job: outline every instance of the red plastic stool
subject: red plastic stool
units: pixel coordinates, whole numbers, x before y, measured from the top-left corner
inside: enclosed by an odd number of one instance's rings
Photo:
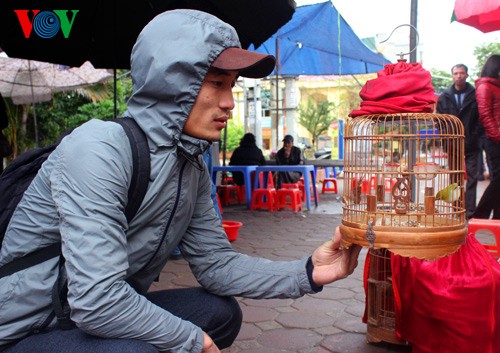
[[[266,187],[269,188],[275,188],[274,179],[272,172],[268,172],[267,179],[267,183]],[[264,188],[264,173],[259,173],[259,184],[261,188]]]
[[[324,178],[322,182],[322,192],[320,193],[324,194],[326,192],[330,192],[330,191],[335,193],[338,194],[337,183],[336,179],[334,178]],[[332,183],[332,187],[328,187],[328,183]]]
[[[302,202],[305,202],[305,190],[303,178],[300,178],[298,182],[298,189],[299,187]],[[312,201],[316,201],[314,197],[314,189],[312,185],[310,185],[310,198]],[[318,203],[319,201],[319,194],[318,196]]]
[[[370,194],[371,190],[371,186],[370,181],[366,180],[363,180],[361,183],[361,193],[364,194]]]
[[[281,188],[286,189],[299,189],[299,183],[283,183],[281,186]]]
[[[231,202],[235,202],[240,203],[239,194],[239,187],[236,185],[220,185],[218,186],[217,187],[217,191],[221,196],[221,200],[224,206],[228,206]]]
[[[393,188],[396,182],[396,179],[394,178],[384,178],[385,191],[390,192],[392,192],[392,188]]]
[[[238,196],[239,203],[245,203],[246,201],[246,190],[244,185],[240,185],[239,187]]]
[[[272,212],[275,210],[276,194],[277,194],[276,189],[272,188],[260,188],[252,190],[252,197],[250,210],[261,209],[268,209],[268,211]]]
[[[218,205],[219,210],[221,215],[223,214],[223,210],[221,201],[218,193],[216,193],[216,197]]]
[[[288,207],[294,212],[301,211],[302,209],[302,202],[300,194],[300,190],[297,188],[282,188],[277,191],[277,204],[276,208],[279,210]]]
[[[487,230],[492,233],[496,240],[496,244],[483,244],[484,247],[496,258],[500,259],[500,220],[486,219],[479,219],[473,218],[468,221],[468,232],[474,234],[480,230]]]

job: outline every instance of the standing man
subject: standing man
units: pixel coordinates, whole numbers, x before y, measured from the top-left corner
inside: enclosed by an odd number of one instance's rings
[[[451,68],[453,84],[440,95],[438,100],[436,112],[440,114],[449,114],[458,117],[464,126],[465,132],[465,159],[467,178],[465,197],[466,215],[469,219],[475,211],[476,207],[477,177],[478,175],[478,163],[479,143],[481,135],[483,131],[479,121],[478,109],[476,101],[475,89],[470,83],[466,82],[468,77],[468,69],[466,65],[462,64],[457,64]]]
[[[277,152],[276,159],[277,165],[295,165],[304,164],[304,158],[302,152],[298,147],[294,146],[294,138],[290,135],[286,135],[282,141],[284,146]],[[279,171],[277,185],[279,189],[283,183],[297,183],[301,176],[301,172],[288,171],[290,172],[280,172]]]
[[[5,234],[0,254],[0,266],[50,244],[60,244],[64,263],[55,257],[21,271],[0,278],[0,350],[9,353],[25,352],[120,353],[168,352],[179,353],[218,353],[233,343],[241,326],[242,312],[234,296],[253,298],[293,298],[320,291],[323,285],[345,277],[356,268],[360,247],[340,248],[340,232],[313,252],[293,261],[273,261],[236,252],[228,241],[211,199],[212,186],[211,177],[202,155],[212,141],[218,141],[235,105],[232,90],[238,76],[258,78],[269,75],[276,64],[273,56],[242,50],[235,29],[212,15],[192,10],[174,10],[157,15],[141,32],[133,49],[131,59],[132,92],[125,115],[134,119],[147,136],[151,160],[151,170],[147,193],[134,218],[129,223],[124,212],[133,171],[132,151],[127,137],[121,125],[108,121],[90,120],[65,137],[43,165],[17,206]],[[152,283],[161,273],[171,252],[178,245],[200,286],[147,292]],[[64,330],[53,315],[53,289],[58,277],[67,279],[67,286],[59,291],[68,296],[66,305],[73,325]]]

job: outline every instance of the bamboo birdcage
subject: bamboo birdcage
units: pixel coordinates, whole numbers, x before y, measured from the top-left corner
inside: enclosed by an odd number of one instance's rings
[[[386,248],[397,254],[431,260],[454,252],[464,243],[466,232],[464,178],[465,174],[464,129],[459,119],[451,115],[423,113],[402,113],[398,114],[360,116],[347,121],[344,134],[345,142],[343,212],[341,229],[343,245],[347,246],[351,243],[377,248]],[[452,184],[457,186],[450,194],[456,197],[439,197],[445,192],[437,193]]]
[[[369,267],[367,283],[367,299],[366,304],[367,326],[367,341],[371,343],[377,343],[382,341],[400,345],[408,345],[409,343],[397,337],[396,330],[396,322],[395,305],[392,278],[391,259],[390,252],[386,249],[371,249],[368,254],[369,258]]]

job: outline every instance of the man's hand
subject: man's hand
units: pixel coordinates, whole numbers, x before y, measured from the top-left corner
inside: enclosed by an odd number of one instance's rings
[[[354,270],[358,263],[357,259],[362,247],[358,245],[352,244],[349,249],[340,249],[341,234],[337,226],[333,239],[325,243],[316,249],[312,256],[312,262],[314,266],[313,275],[313,280],[316,285],[321,286],[349,276]]]
[[[202,353],[220,353],[220,351],[209,335],[207,333],[203,332],[203,335],[204,339]]]

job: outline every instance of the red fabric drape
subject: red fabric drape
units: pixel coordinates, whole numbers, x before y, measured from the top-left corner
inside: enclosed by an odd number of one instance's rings
[[[432,261],[428,261],[391,255],[391,263],[395,298],[396,332],[399,338],[411,342],[413,347],[412,353],[500,353],[500,266],[476,239],[473,235],[469,235],[464,245],[454,254]]]
[[[385,114],[409,112],[432,112],[435,101],[434,89],[431,82],[431,76],[429,72],[422,67],[420,63],[408,63],[401,61],[397,63],[385,65],[383,70],[379,71],[376,79],[368,80],[361,90],[359,95],[362,99],[359,110],[355,110],[351,112],[350,117],[373,114]]]

